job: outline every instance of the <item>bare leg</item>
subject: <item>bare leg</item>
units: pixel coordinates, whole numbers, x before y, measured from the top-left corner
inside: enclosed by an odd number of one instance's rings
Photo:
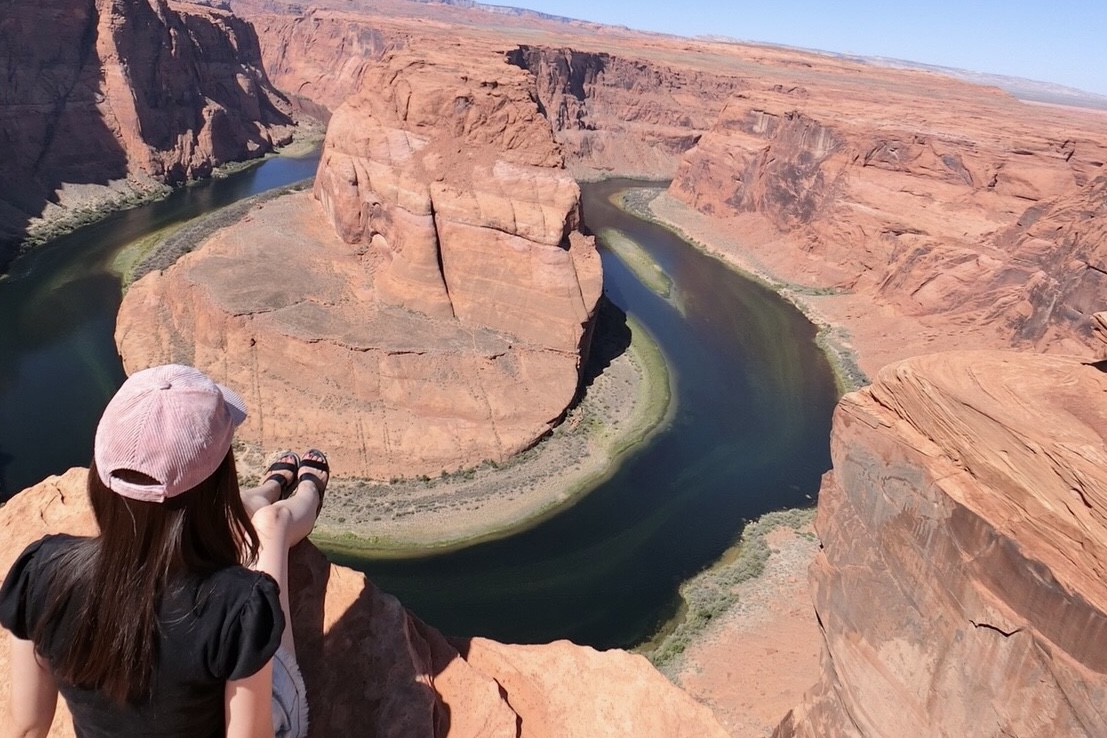
[[[310,481],[300,481],[291,497],[262,506],[252,515],[252,521],[258,533],[261,545],[257,562],[253,568],[267,573],[277,581],[280,589],[280,603],[285,616],[286,624],[281,643],[288,650],[295,653],[288,590],[288,550],[310,533],[316,520],[320,495],[316,485]],[[322,482],[326,484],[328,477],[327,472],[317,472]]]

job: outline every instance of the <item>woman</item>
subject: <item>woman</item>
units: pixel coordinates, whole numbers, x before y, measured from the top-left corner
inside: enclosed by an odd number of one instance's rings
[[[330,473],[324,454],[310,450],[301,461],[293,452],[282,452],[259,487],[239,493],[231,443],[233,432],[246,416],[240,397],[189,366],[171,365],[142,370],[128,379],[109,403],[98,425],[87,488],[100,533],[94,538],[52,535],[30,545],[15,563],[0,589],[0,623],[11,632],[11,716],[0,731],[13,736],[45,736],[52,724],[58,692],[67,700],[77,736],[303,736],[307,728],[303,683],[296,665],[288,602],[287,550],[312,531]]]

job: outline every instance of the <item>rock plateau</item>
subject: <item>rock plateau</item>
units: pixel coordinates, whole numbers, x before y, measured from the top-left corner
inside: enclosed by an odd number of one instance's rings
[[[630,735],[675,738],[727,738],[709,710],[673,686],[642,657],[617,650],[602,652],[563,641],[537,646],[511,646],[480,638],[450,640],[406,611],[394,598],[380,591],[361,574],[329,563],[309,542],[294,548],[290,558],[291,604],[300,663],[308,692],[313,736],[371,735],[393,738],[625,738]],[[84,486],[87,470],[74,468],[61,477],[52,477],[24,492],[0,510],[0,570],[6,571],[24,546],[48,532],[96,533]],[[75,734],[63,702],[49,734],[52,738],[70,738]],[[8,638],[0,639],[0,673],[8,673]],[[0,704],[7,704],[10,684],[0,680]]]
[[[398,52],[362,76],[362,88],[332,116],[313,192],[269,202],[165,271],[140,279],[125,296],[117,324],[117,341],[128,371],[173,360],[200,366],[244,392],[254,413],[239,433],[240,439],[267,449],[300,444],[307,438],[327,449],[339,473],[378,478],[430,475],[491,460],[500,462],[531,445],[557,422],[575,395],[603,277],[593,241],[579,232],[579,192],[528,89],[528,74],[495,58],[433,63]]]

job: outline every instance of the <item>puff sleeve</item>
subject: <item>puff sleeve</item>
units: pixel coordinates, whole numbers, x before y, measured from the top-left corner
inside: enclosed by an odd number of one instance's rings
[[[254,572],[256,578],[246,594],[229,608],[216,642],[211,650],[210,671],[219,678],[229,680],[242,679],[255,673],[265,665],[277,650],[286,623],[280,606],[278,585],[269,575]]]
[[[38,564],[40,549],[48,539],[44,538],[29,545],[16,559],[0,587],[0,625],[22,640],[29,640],[33,629],[33,618],[35,582],[38,575]]]

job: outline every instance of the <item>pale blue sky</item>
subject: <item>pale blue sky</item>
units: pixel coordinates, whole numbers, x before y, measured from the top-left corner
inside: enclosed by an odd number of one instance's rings
[[[933,0],[924,3],[902,4],[884,0],[756,0],[495,0],[495,4],[526,8],[561,16],[687,36],[717,34],[743,40],[776,43],[813,49],[901,59],[1057,83],[1107,95],[1107,3],[1103,0],[1056,0],[1033,2],[990,0]]]

